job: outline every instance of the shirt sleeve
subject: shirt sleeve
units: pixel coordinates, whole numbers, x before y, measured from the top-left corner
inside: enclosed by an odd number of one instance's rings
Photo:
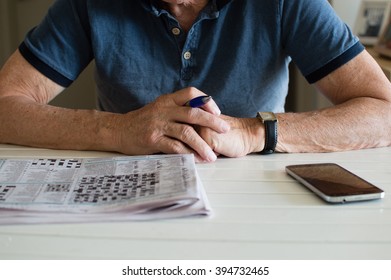
[[[27,34],[24,40],[18,48],[24,58],[33,66],[44,75],[60,85],[66,87],[70,85],[90,62],[93,58],[88,20],[88,15],[86,5],[87,0],[57,0],[50,8],[47,14],[41,23]]]
[[[281,2],[280,15],[284,49],[286,52],[291,57],[302,73],[310,83],[316,82],[329,74],[352,59],[364,50],[363,46],[345,23],[338,17],[329,3],[325,0],[298,0],[294,1],[286,0]]]

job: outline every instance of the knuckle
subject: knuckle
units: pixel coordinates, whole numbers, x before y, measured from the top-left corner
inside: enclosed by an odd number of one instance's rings
[[[169,99],[170,101],[170,98],[169,98],[171,94],[163,94],[156,97],[155,101],[150,104],[152,104],[154,105],[153,109],[158,110],[163,106],[163,107],[170,103]]]
[[[174,153],[182,153],[183,151],[183,145],[178,141],[172,140],[174,141],[170,141],[168,145],[169,145],[169,149]]]
[[[215,151],[219,151],[219,147],[217,139],[216,139],[212,137],[209,139],[209,143],[208,141],[210,148],[211,146],[211,149]]]
[[[208,128],[201,128],[199,132],[200,137],[210,146],[212,150],[217,150],[218,148],[218,143],[217,134],[213,132],[214,131]]]
[[[190,93],[199,93],[199,90],[195,87],[192,86],[188,88],[188,89]]]
[[[191,120],[194,120],[195,121],[201,118],[202,117],[199,112],[201,110],[197,108],[188,108],[190,109],[186,110],[186,117],[189,122],[191,122]]]
[[[180,139],[184,142],[188,143],[189,142],[193,139],[193,136],[195,131],[193,127],[188,125],[184,125],[181,127],[180,134]]]
[[[197,130],[197,132],[200,136],[202,138],[206,141],[208,142],[208,140],[211,136],[211,130],[209,128],[203,127],[199,127]]]
[[[209,127],[216,127],[221,121],[217,116],[213,115],[202,110],[200,110],[200,114],[202,114],[196,118],[202,119],[205,125]]]
[[[154,145],[156,142],[155,138],[148,134],[149,135],[145,135],[141,140],[141,145],[146,147],[150,147],[154,146]]]
[[[155,146],[159,141],[159,137],[160,139],[161,135],[158,131],[159,130],[153,129],[149,129],[143,134],[142,141],[143,145],[148,146]]]
[[[156,98],[156,101],[164,100],[166,98],[167,94],[160,94],[162,95],[158,95]]]

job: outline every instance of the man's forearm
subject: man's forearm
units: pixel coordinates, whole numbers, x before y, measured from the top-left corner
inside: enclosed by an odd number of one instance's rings
[[[212,113],[219,110],[214,101],[205,104],[205,109],[184,107],[185,102],[200,94],[199,90],[188,88],[172,94],[163,95],[153,102],[137,110],[122,114],[109,113],[92,110],[78,110],[59,108],[37,102],[28,95],[3,94],[0,98],[0,142],[59,149],[115,151],[130,155],[161,153],[194,153],[197,161],[206,161],[210,162],[216,160],[216,156],[213,151],[197,133],[193,126],[205,126],[220,134],[229,131],[229,125],[218,116]]]
[[[277,151],[282,152],[325,152],[351,150],[366,148],[382,147],[391,145],[391,106],[389,102],[372,98],[367,98],[363,97],[353,99],[339,105],[322,110],[304,113],[288,113],[279,115],[279,138],[277,146]]]
[[[301,113],[285,113],[277,114],[278,122],[278,139],[276,151],[289,153],[300,152],[329,152],[391,146],[391,107],[390,102],[373,98],[362,97],[353,99],[339,105],[317,111]],[[227,116],[221,116],[232,125],[230,132],[226,134],[219,134],[207,129],[200,129],[200,134],[216,153],[230,157],[240,157],[250,153],[260,152],[264,148],[265,142],[265,129],[261,121],[256,118],[235,118]]]
[[[375,61],[367,52],[363,52],[316,83],[317,89],[330,99],[333,103],[338,105],[326,109],[308,113],[292,114],[285,114],[280,116],[280,138],[278,150],[292,152],[318,152],[337,151],[390,146],[391,142],[391,84]]]
[[[95,150],[116,151],[118,148],[117,144],[116,123],[117,116],[113,114],[89,110],[77,110],[61,108],[37,103],[21,96],[5,96],[0,98],[0,142],[59,149]]]

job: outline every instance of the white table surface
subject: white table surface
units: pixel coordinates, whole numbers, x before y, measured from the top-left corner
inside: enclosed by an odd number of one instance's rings
[[[209,217],[198,217],[140,222],[65,224],[0,226],[0,259],[180,259],[353,259],[391,259],[391,193],[391,152],[391,148],[376,149],[336,153],[312,154],[276,154],[264,156],[256,155],[235,159],[222,158],[211,164],[198,164],[197,168],[213,209],[213,215]],[[380,200],[340,205],[327,204],[289,177],[284,171],[285,165],[315,162],[336,162],[386,191],[385,199]],[[64,158],[87,157],[103,157],[116,155],[111,153],[49,150],[8,145],[0,145],[0,158],[60,157]]]

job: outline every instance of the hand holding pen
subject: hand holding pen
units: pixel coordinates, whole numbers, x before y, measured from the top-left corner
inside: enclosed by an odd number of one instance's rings
[[[197,162],[211,162],[215,161],[217,157],[213,150],[199,134],[197,129],[202,128],[209,129],[219,134],[226,133],[230,130],[230,125],[220,117],[221,112],[214,100],[195,88],[184,88],[173,93],[161,95],[152,102],[137,110],[121,115],[117,121],[120,128],[120,132],[118,137],[116,150],[126,154],[145,154],[164,153],[168,154],[185,153],[193,153]],[[200,106],[200,110],[196,109]]]

